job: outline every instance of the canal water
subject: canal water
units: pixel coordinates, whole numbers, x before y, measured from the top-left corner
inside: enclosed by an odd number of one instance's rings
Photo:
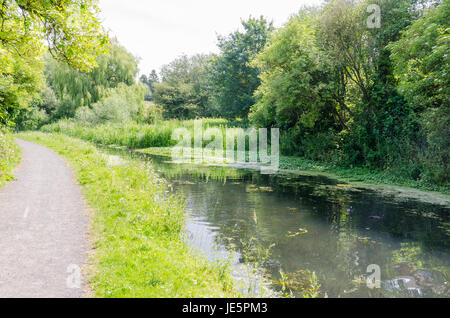
[[[155,170],[169,182],[172,190],[183,195],[187,203],[187,236],[192,244],[211,260],[227,260],[234,266],[236,279],[241,279],[242,287],[254,295],[272,291],[285,296],[302,297],[315,295],[322,297],[450,297],[449,277],[450,273],[450,207],[448,202],[430,201],[414,195],[400,195],[394,191],[386,192],[361,186],[343,185],[337,180],[318,175],[285,174],[281,175],[263,175],[257,170],[210,166],[200,166],[171,163],[168,157],[146,155],[140,158],[151,161]],[[249,284],[244,277],[260,277]],[[376,276],[379,271],[378,287]]]

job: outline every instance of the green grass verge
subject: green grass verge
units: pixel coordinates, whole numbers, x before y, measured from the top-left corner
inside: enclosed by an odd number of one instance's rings
[[[68,160],[82,187],[89,206],[94,209],[92,215],[94,250],[91,262],[90,284],[98,297],[231,297],[240,296],[236,293],[226,264],[209,262],[204,257],[197,255],[183,239],[185,227],[184,203],[182,199],[168,192],[165,182],[156,175],[148,164],[137,161],[125,161],[112,164],[110,158],[91,144],[64,135],[33,132],[19,134],[18,137],[47,146]]]
[[[13,139],[13,136],[7,133],[3,133],[0,129],[0,188],[4,186],[9,181],[13,180],[14,178],[12,174],[13,169],[19,164],[21,158],[20,155],[21,154],[20,149]]]

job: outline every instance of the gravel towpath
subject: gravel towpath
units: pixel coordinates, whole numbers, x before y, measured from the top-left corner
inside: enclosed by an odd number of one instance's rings
[[[22,160],[15,173],[16,181],[11,182],[0,190],[0,297],[26,298],[78,298],[84,296],[84,285],[80,270],[87,261],[87,239],[88,219],[79,186],[74,181],[73,174],[64,160],[51,150],[39,145],[18,139],[17,142],[22,150]]]

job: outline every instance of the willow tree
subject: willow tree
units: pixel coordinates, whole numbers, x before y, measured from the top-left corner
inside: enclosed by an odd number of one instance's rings
[[[66,63],[56,60],[49,56],[46,65],[46,78],[49,85],[54,90],[58,97],[60,105],[55,115],[57,118],[74,116],[77,108],[85,106],[90,106],[99,101],[107,89],[116,87],[121,83],[129,86],[134,84],[136,76],[138,72],[138,64],[137,59],[115,40],[113,39],[108,53],[100,55],[96,61],[97,66],[93,68],[91,72],[81,72],[71,67]]]
[[[89,71],[97,65],[96,59],[99,54],[107,52],[108,39],[101,26],[98,16],[99,11],[97,1],[93,0],[43,0],[39,1],[17,0],[1,0],[0,5],[0,124],[5,125],[12,124],[12,119],[17,110],[26,106],[43,86],[43,54],[47,51],[57,59],[63,61],[75,69],[82,71]]]

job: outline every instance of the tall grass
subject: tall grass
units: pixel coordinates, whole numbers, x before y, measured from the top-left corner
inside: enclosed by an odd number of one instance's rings
[[[176,145],[176,141],[171,140],[172,132],[178,128],[184,128],[193,131],[194,127],[194,120],[185,121],[175,120],[161,121],[151,125],[145,124],[128,123],[120,124],[106,124],[94,126],[84,125],[68,120],[62,120],[62,121],[42,127],[41,131],[48,133],[60,133],[98,144],[107,145],[113,145],[127,147],[133,149],[140,149],[154,147],[170,147]],[[223,128],[227,126],[227,121],[223,119],[203,119],[203,128],[216,127],[221,127]]]

